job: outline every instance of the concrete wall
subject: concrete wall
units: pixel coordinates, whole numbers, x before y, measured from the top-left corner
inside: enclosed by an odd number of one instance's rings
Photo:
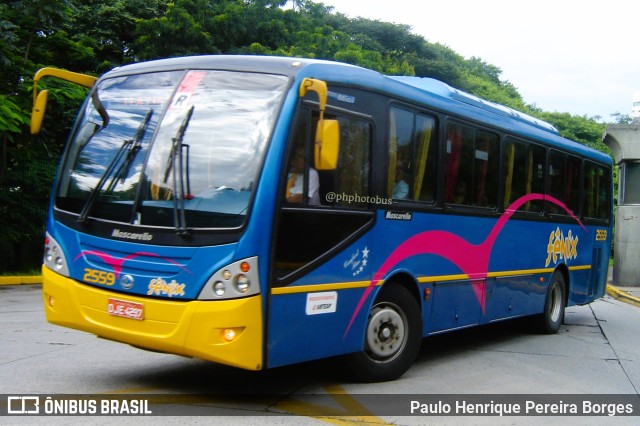
[[[613,284],[620,286],[640,286],[640,204],[620,204],[620,200],[616,212],[613,279]],[[609,125],[602,140],[612,149],[617,165],[640,160],[640,125]],[[620,182],[619,189],[625,187],[627,191],[640,191],[640,179],[634,176],[638,182]],[[627,197],[636,199],[636,197]]]
[[[623,160],[631,159],[640,160],[640,125],[608,125],[603,139],[604,143],[610,147],[612,151],[617,164],[620,164]]]
[[[613,278],[613,284],[620,286],[640,286],[640,206],[618,206],[616,217]]]

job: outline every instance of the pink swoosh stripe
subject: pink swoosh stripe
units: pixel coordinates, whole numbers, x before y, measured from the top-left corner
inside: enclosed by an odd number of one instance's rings
[[[152,257],[162,259],[178,267],[188,273],[191,274],[189,270],[182,265],[171,259],[156,254],[151,252],[138,252],[130,254],[122,258],[116,258],[105,252],[94,250],[83,250],[74,258],[74,262],[86,255],[93,255],[103,260],[107,264],[112,267],[117,278],[122,271],[123,266],[126,261],[142,256],[147,257]]]
[[[373,278],[361,297],[353,313],[344,334],[345,338],[358,314],[362,309],[366,300],[378,282],[382,281],[392,268],[402,261],[412,256],[427,254],[437,255],[452,262],[466,275],[471,279],[483,280],[487,276],[489,262],[494,243],[508,221],[517,210],[527,202],[541,200],[550,202],[558,206],[566,212],[586,231],[586,228],[575,214],[562,202],[556,198],[542,194],[528,194],[518,199],[511,204],[500,217],[484,241],[479,244],[472,244],[457,235],[447,231],[428,231],[417,234],[401,243],[390,255],[378,270],[374,273]],[[471,284],[483,312],[485,312],[486,302],[483,282]]]

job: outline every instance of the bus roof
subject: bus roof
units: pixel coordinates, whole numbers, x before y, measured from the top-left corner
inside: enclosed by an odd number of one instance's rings
[[[111,77],[115,75],[145,72],[152,72],[157,70],[202,69],[223,69],[245,71],[258,71],[268,73],[275,73],[293,76],[309,65],[314,64],[319,65],[347,67],[375,73],[376,72],[352,65],[324,60],[291,57],[240,55],[204,55],[200,56],[189,56],[155,60],[130,64],[115,68],[104,75]]]
[[[301,74],[305,76],[322,79],[329,79],[334,82],[363,87],[408,101],[414,101],[420,104],[454,116],[475,121],[520,137],[530,138],[547,144],[555,148],[574,152],[604,163],[612,163],[611,157],[604,153],[562,137],[557,129],[551,124],[514,109],[486,100],[460,90],[436,79],[404,76],[386,76],[376,71],[349,64],[325,60],[289,57],[240,55],[204,55],[164,59],[128,65],[114,69],[104,76],[108,77],[134,73],[195,68],[206,69],[222,69],[283,74],[292,77]]]
[[[526,114],[509,107],[486,100],[471,94],[464,92],[436,79],[404,76],[388,76],[393,79],[429,92],[435,93],[447,98],[474,106],[502,116],[526,123],[559,135],[557,128],[549,123]]]

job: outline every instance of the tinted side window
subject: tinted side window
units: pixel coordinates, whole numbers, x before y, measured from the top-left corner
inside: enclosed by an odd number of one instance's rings
[[[611,190],[610,173],[609,169],[599,165],[589,162],[585,162],[584,173],[584,189],[583,216],[587,218],[596,219],[609,220],[611,208],[610,204],[611,196]]]
[[[497,185],[499,154],[499,139],[497,135],[481,131],[476,132],[474,160],[474,206],[495,208],[497,205]]]
[[[578,159],[571,156],[567,158],[566,169],[565,200],[567,206],[577,217],[580,213],[581,180],[581,168],[582,162]]]
[[[474,129],[468,126],[451,123],[447,125],[446,144],[445,202],[449,204],[465,205],[469,206],[495,208],[497,204],[497,185],[499,153],[499,137],[494,134]]]
[[[337,170],[328,172],[321,172],[321,196],[324,204],[348,208],[367,208],[366,196],[370,193],[370,150],[372,135],[372,127],[369,122],[361,119],[344,116],[338,116],[340,131],[340,149]],[[332,192],[337,196],[333,199]]]
[[[469,204],[470,200],[469,187],[470,189],[473,153],[473,129],[469,127],[456,124],[448,124],[446,136],[446,164],[445,187],[445,202],[451,204]]]
[[[287,162],[287,173],[282,183],[285,199],[280,210],[278,226],[275,236],[274,269],[276,278],[283,280],[295,272],[318,262],[333,249],[354,236],[360,230],[372,221],[373,215],[369,210],[370,180],[370,152],[372,137],[372,124],[366,120],[346,115],[333,115],[325,114],[325,118],[338,119],[340,128],[340,147],[337,169],[328,171],[314,169],[312,150],[318,113],[303,109],[293,134]]]
[[[438,145],[436,130],[436,119],[430,116],[413,112],[398,108],[390,109],[388,196],[396,200],[407,200],[433,202],[435,197]]]
[[[507,140],[505,145],[504,160],[504,208],[508,208],[511,204],[523,196],[529,194],[544,194],[545,150],[538,146],[519,141]],[[526,203],[521,206],[519,210],[522,211],[540,213],[543,208],[543,201],[535,200]]]
[[[552,151],[549,156],[549,165],[547,179],[547,194],[557,199],[566,205],[574,214],[579,215],[580,201],[580,188],[581,162],[577,158],[568,156],[564,154]],[[552,203],[547,203],[547,209],[550,213],[555,214],[567,215],[567,211]]]
[[[555,152],[551,152],[549,156],[548,163],[547,178],[546,193],[564,203],[565,199],[564,195],[565,193],[565,155]],[[554,214],[564,214],[565,212],[556,205],[552,203],[547,203],[547,212]]]

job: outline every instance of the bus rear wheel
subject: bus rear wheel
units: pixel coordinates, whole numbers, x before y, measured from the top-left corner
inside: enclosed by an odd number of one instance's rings
[[[565,308],[565,290],[566,288],[564,276],[560,271],[555,271],[552,276],[546,297],[544,310],[538,319],[538,324],[541,332],[547,334],[554,334],[558,332],[564,320]]]
[[[349,355],[347,359],[347,364],[349,371],[356,379],[366,382],[379,382],[397,379],[408,370],[415,360],[419,352],[422,334],[422,321],[418,303],[405,287],[389,283],[382,290],[370,312],[365,331],[364,347],[363,351]]]

